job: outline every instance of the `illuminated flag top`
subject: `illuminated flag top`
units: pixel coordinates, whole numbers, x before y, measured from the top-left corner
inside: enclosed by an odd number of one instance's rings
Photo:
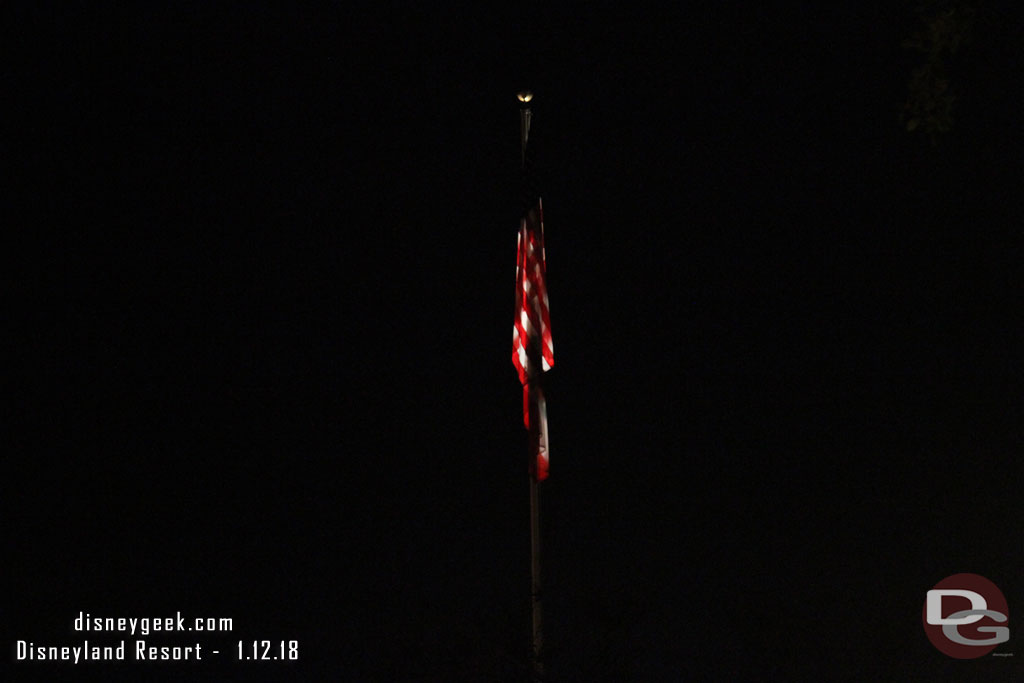
[[[537,481],[547,479],[549,461],[546,406],[539,380],[542,372],[553,367],[553,345],[551,336],[548,300],[545,278],[546,272],[542,207],[540,199],[522,220],[518,238],[515,311],[512,359],[524,389],[524,423],[531,436],[531,469]]]

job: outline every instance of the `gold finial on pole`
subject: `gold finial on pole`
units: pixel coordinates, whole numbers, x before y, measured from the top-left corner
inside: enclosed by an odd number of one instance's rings
[[[517,94],[517,98],[521,104],[520,108],[521,118],[521,162],[523,167],[525,167],[526,148],[528,141],[531,118],[532,113],[529,107],[529,103],[533,100],[533,93],[529,91],[522,91]]]

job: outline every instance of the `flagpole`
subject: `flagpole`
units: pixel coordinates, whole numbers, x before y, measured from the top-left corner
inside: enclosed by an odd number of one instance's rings
[[[542,660],[543,634],[543,617],[541,597],[540,515],[539,488],[540,484],[532,474],[529,478],[530,482],[531,545],[532,602],[532,650],[531,655],[533,672],[536,679],[543,680],[544,670]]]
[[[543,624],[541,556],[540,507],[540,483],[534,473],[532,465],[529,473],[531,550],[531,617],[532,621],[531,666],[534,680],[543,680],[544,670],[542,657],[543,651]],[[531,92],[525,91],[517,95],[520,105],[521,135],[521,164],[524,200],[524,213],[530,209],[529,203],[534,200],[531,191],[527,158],[527,149],[532,113],[529,104],[533,96]],[[527,352],[534,356],[533,368],[537,374],[528,381],[539,389],[540,373],[539,350],[534,343]],[[534,401],[530,401],[531,424],[538,424],[533,420],[539,420]],[[534,458],[536,445],[532,443],[535,431],[531,430],[530,458]],[[536,389],[531,387],[531,393]]]

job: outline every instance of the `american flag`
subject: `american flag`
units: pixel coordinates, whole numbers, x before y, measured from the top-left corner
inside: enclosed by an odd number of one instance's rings
[[[550,326],[548,298],[545,279],[546,274],[542,206],[539,198],[536,207],[530,209],[522,220],[518,238],[515,311],[512,358],[523,387],[524,423],[530,434],[531,452],[531,470],[538,482],[548,477],[549,451],[547,428],[546,404],[540,384],[540,374],[553,366],[553,347]]]

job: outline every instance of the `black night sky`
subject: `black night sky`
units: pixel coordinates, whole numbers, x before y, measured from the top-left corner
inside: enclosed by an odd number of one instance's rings
[[[689,2],[661,10],[422,5],[391,10],[345,3],[120,3],[15,3],[4,73],[9,210],[5,225],[13,264],[6,495],[6,680],[524,681],[529,639],[529,513],[520,388],[510,358],[516,231],[520,216],[517,90],[534,91],[532,144],[544,206],[555,366],[547,380],[553,470],[543,489],[547,678],[552,681],[817,680],[1021,680],[1020,613],[1024,604],[1022,251],[1021,16],[994,2],[937,0],[793,7]],[[73,632],[79,611],[98,616],[232,616],[235,631],[202,640],[226,653],[204,662],[88,663],[15,661],[15,641],[65,646],[132,636]],[[925,592],[943,578],[963,571],[984,575],[1004,590],[1010,609],[1010,656],[954,661],[930,645],[920,622]],[[956,95],[945,130],[908,129],[904,109],[927,54],[902,45],[949,9],[964,43],[942,59],[945,94]],[[299,640],[298,662],[233,662],[238,640]],[[190,634],[154,634],[154,645],[186,645]]]

